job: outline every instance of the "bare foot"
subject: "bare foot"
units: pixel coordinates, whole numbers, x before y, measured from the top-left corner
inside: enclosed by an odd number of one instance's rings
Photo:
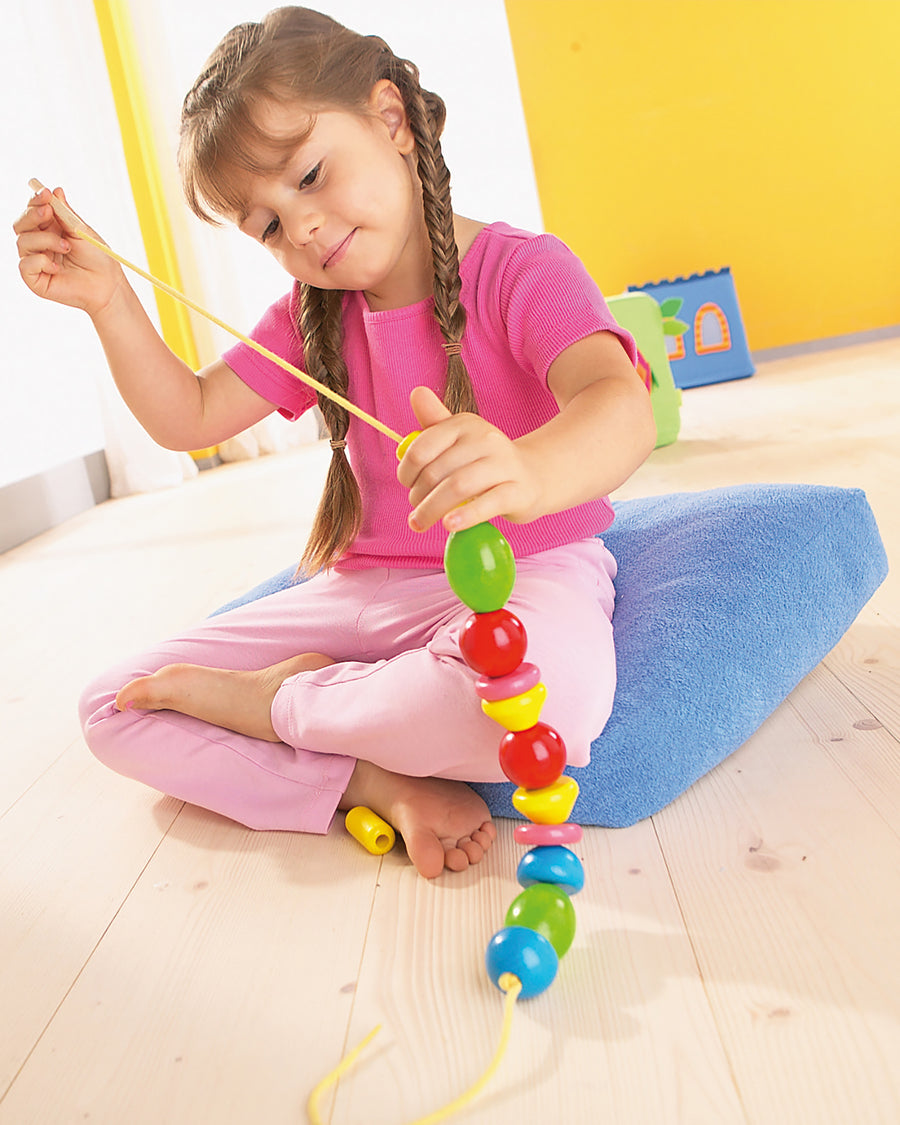
[[[272,726],[270,714],[273,699],[284,680],[297,673],[325,667],[335,663],[329,657],[316,653],[305,653],[261,670],[238,671],[187,664],[170,664],[149,676],[135,679],[121,689],[116,698],[116,707],[121,711],[134,707],[141,710],[174,710],[243,734],[269,741],[280,741]]]
[[[363,804],[386,819],[402,836],[410,859],[418,871],[427,878],[434,878],[445,869],[460,871],[480,862],[497,836],[486,803],[464,782],[435,778],[417,778],[393,773],[360,759],[339,807],[344,810]]]

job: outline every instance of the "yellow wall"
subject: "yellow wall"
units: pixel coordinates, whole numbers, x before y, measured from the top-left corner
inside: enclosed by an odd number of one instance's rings
[[[603,289],[612,294],[632,284],[731,265],[751,348],[764,348],[900,323],[900,2],[896,0],[505,0],[546,229],[558,234],[580,254]]]

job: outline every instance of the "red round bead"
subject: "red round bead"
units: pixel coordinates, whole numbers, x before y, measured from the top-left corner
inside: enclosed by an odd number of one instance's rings
[[[519,787],[526,789],[540,789],[552,784],[561,776],[566,764],[566,748],[562,738],[555,729],[539,721],[535,726],[522,731],[509,731],[500,742],[499,761],[504,774]]]
[[[515,670],[523,660],[527,649],[527,638],[524,626],[516,616],[505,608],[485,613],[474,613],[465,622],[460,633],[459,644],[462,655],[471,668],[482,674],[493,677],[505,676]]]

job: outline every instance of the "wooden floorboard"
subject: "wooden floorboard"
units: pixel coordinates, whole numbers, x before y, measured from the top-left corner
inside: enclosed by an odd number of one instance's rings
[[[483,951],[516,891],[512,822],[501,820],[499,842],[481,869],[427,883],[416,876],[400,847],[382,860],[366,855],[335,823],[327,837],[253,832],[119,778],[91,759],[79,734],[74,704],[89,677],[128,652],[183,628],[296,558],[308,528],[329,452],[319,446],[209,471],[179,489],[107,503],[0,557],[0,598],[3,745],[0,766],[0,1125],[243,1125],[303,1123],[310,1088],[375,1024],[384,1027],[355,1070],[323,1101],[329,1125],[402,1125],[453,1099],[481,1073],[496,1044],[503,1002],[482,971]],[[479,1099],[455,1118],[463,1125],[595,1125],[896,1125],[900,1115],[900,595],[892,574],[837,646],[739,751],[657,816],[625,830],[588,829],[580,846],[589,881],[576,902],[579,931],[552,990],[516,1010],[508,1057]],[[623,498],[757,481],[793,481],[865,488],[893,565],[899,565],[900,338],[765,363],[754,378],[685,392],[680,441],[656,453],[619,494]]]
[[[4,1120],[22,1123],[91,1120],[140,1123],[222,1121],[296,1122],[306,1093],[318,1080],[323,1059],[340,1056],[371,910],[377,867],[346,835],[329,838],[253,832],[188,806],[175,819],[36,1046],[24,1070],[0,1108]]]
[[[827,752],[791,700],[732,757],[654,819],[723,1041],[751,1122],[893,1122],[900,1112],[895,1063],[900,1056],[900,1025],[897,1018],[897,936],[900,931],[900,866],[897,862],[897,835]],[[864,731],[842,743],[842,753],[863,752]]]

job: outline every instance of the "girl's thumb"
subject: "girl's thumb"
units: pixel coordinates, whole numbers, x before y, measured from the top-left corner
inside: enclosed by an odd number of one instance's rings
[[[423,428],[433,425],[452,416],[450,411],[446,408],[438,396],[427,387],[420,386],[413,389],[410,396],[410,403],[418,423]]]

